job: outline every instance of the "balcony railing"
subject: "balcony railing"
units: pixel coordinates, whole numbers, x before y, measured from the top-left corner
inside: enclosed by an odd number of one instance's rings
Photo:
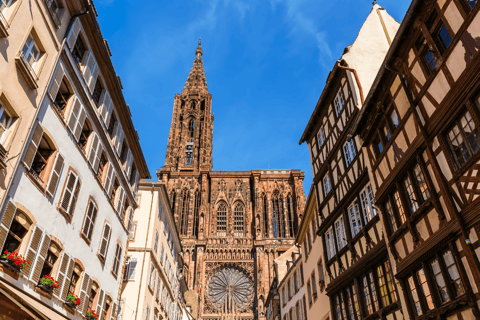
[[[33,77],[33,78],[37,79],[37,75],[36,75],[35,71],[29,62],[23,51],[20,52],[20,57],[24,63],[26,67]]]

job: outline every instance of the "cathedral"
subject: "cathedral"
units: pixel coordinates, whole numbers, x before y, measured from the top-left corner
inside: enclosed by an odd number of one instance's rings
[[[212,97],[208,90],[203,64],[201,41],[199,43],[193,65],[181,94],[175,94],[172,118],[164,167],[157,171],[158,180],[166,185],[178,230],[182,239],[184,261],[188,270],[185,275],[189,291],[184,295],[188,305],[192,306],[192,314],[198,319],[211,320],[233,318],[240,320],[265,319],[264,303],[273,277],[273,261],[295,244],[295,237],[302,219],[306,201],[303,189],[304,172],[296,170],[212,171],[213,130]]]

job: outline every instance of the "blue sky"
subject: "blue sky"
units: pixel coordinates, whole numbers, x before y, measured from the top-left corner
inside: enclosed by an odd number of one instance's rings
[[[312,180],[312,176],[307,144],[297,144],[323,89],[328,74],[346,46],[353,43],[361,26],[372,8],[372,1],[365,0],[194,0],[172,1],[96,0],[96,5],[103,34],[111,49],[115,68],[122,80],[124,94],[130,109],[152,177],[156,179],[155,170],[163,167],[175,93],[181,93],[193,62],[198,39],[202,38],[204,66],[209,90],[213,96],[212,109],[214,115],[213,170],[290,169],[300,169],[305,172],[304,188],[307,196]],[[398,21],[402,21],[410,1],[384,0],[378,2]]]

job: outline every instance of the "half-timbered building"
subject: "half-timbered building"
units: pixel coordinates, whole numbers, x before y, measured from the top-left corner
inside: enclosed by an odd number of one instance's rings
[[[480,58],[477,53],[480,49],[480,6],[476,1],[456,0],[422,1],[414,0],[411,5],[369,93],[361,113],[351,131],[351,135],[359,134],[377,204],[380,209],[385,238],[397,281],[405,316],[411,319],[480,319],[480,313],[478,309],[480,280],[479,245],[480,224],[479,205],[480,132]]]
[[[317,200],[319,225],[312,228],[321,238],[316,247],[312,247],[311,233],[308,229],[304,249],[306,259],[310,250],[323,252],[323,268],[325,272],[325,291],[329,298],[333,319],[372,319],[377,318],[402,319],[397,291],[393,280],[391,267],[374,197],[374,189],[368,175],[365,159],[358,136],[348,134],[364,102],[364,97],[368,92],[394,37],[399,25],[388,13],[375,2],[354,43],[346,49],[330,73],[323,91],[302,137],[300,143],[307,142],[309,147],[314,178],[313,183]],[[307,310],[308,318],[318,319],[319,314],[313,312],[318,285],[315,275],[316,264],[309,264],[314,271],[305,269],[305,280],[307,284],[307,292],[312,291]]]

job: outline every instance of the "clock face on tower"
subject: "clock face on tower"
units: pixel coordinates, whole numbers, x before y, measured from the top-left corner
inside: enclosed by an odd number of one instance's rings
[[[253,297],[253,280],[246,274],[237,268],[228,267],[216,271],[210,278],[208,286],[208,295],[213,305],[217,308],[219,312],[223,311],[229,313],[236,312],[240,312],[248,306]]]

